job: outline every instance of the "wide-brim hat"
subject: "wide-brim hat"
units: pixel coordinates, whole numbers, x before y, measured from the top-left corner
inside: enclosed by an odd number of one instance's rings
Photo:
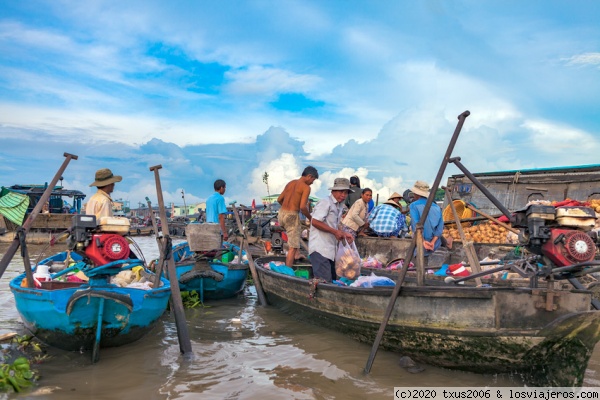
[[[420,196],[427,197],[430,195],[430,185],[423,181],[416,181],[412,189],[410,190],[415,194],[416,194]]]
[[[109,184],[122,181],[122,176],[114,175],[111,170],[107,168],[99,169],[95,174],[95,181],[88,186],[94,186],[101,187],[109,185]]]
[[[399,208],[400,206],[399,204],[390,199],[390,200],[385,201],[383,204],[385,204],[390,205],[394,207]]]
[[[349,179],[345,178],[335,178],[333,187],[330,187],[329,190],[346,190],[350,192],[354,192],[354,190],[350,188],[350,183]]]
[[[393,193],[393,194],[389,196],[388,200],[391,200],[395,198],[402,198],[404,197],[400,194],[396,192]]]

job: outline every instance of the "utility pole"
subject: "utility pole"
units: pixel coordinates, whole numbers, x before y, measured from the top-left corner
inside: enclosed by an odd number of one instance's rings
[[[187,220],[187,209],[185,201],[184,191],[182,188],[181,192],[184,205],[184,215]]]

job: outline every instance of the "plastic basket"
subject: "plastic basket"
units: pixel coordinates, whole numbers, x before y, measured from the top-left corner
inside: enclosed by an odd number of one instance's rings
[[[298,269],[297,271],[296,269],[294,273],[296,277],[300,277],[302,278],[309,279],[309,271],[304,269]]]
[[[453,204],[460,219],[474,218],[474,212],[466,207],[466,203],[462,200],[454,200]],[[453,213],[449,204],[443,209],[443,221],[455,221]],[[470,222],[464,222],[460,224],[463,227],[468,227],[473,224]],[[449,228],[455,227],[455,224],[450,224],[446,226]]]

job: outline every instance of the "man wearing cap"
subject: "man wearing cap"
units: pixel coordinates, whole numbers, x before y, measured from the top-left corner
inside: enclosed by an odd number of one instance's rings
[[[330,187],[331,193],[329,196],[318,201],[313,211],[312,216],[309,238],[309,257],[312,265],[314,278],[319,278],[329,282],[336,278],[335,267],[335,256],[337,243],[345,238],[350,244],[354,240],[352,235],[339,229],[341,217],[344,207],[344,202],[349,192],[351,192],[349,179],[345,178],[336,178],[333,187]]]
[[[308,207],[309,196],[311,191],[310,186],[319,177],[317,169],[311,166],[307,166],[304,170],[300,178],[290,181],[279,196],[277,200],[281,207],[278,213],[278,221],[285,230],[288,237],[288,243],[289,249],[286,258],[286,265],[291,267],[299,253],[301,236],[301,231],[300,212],[306,217],[307,221],[311,221],[311,216]]]
[[[98,187],[98,191],[91,197],[86,206],[86,215],[95,215],[97,223],[100,223],[100,218],[113,216],[112,207],[112,199],[109,195],[114,191],[115,183],[122,181],[122,176],[113,175],[112,170],[106,168],[96,171],[95,176],[95,181],[89,185],[90,187],[94,186]]]
[[[368,219],[369,227],[377,236],[384,237],[397,237],[402,232],[406,230],[406,221],[404,216],[401,211],[401,207],[398,200],[392,200],[400,195],[394,193],[387,201],[373,209],[369,215]]]
[[[440,247],[443,241],[441,241],[444,225],[441,208],[433,201],[426,220],[423,224],[423,246],[425,250],[425,255],[428,256]],[[414,235],[416,231],[416,225],[420,220],[428,198],[430,193],[430,187],[425,181],[416,181],[411,190],[415,200],[409,204],[409,208],[411,220],[411,229]]]

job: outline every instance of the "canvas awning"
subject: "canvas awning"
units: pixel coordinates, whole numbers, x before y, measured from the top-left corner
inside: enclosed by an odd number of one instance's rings
[[[12,222],[20,226],[22,224],[29,205],[29,197],[26,195],[10,191],[3,187],[0,193],[0,214]]]

